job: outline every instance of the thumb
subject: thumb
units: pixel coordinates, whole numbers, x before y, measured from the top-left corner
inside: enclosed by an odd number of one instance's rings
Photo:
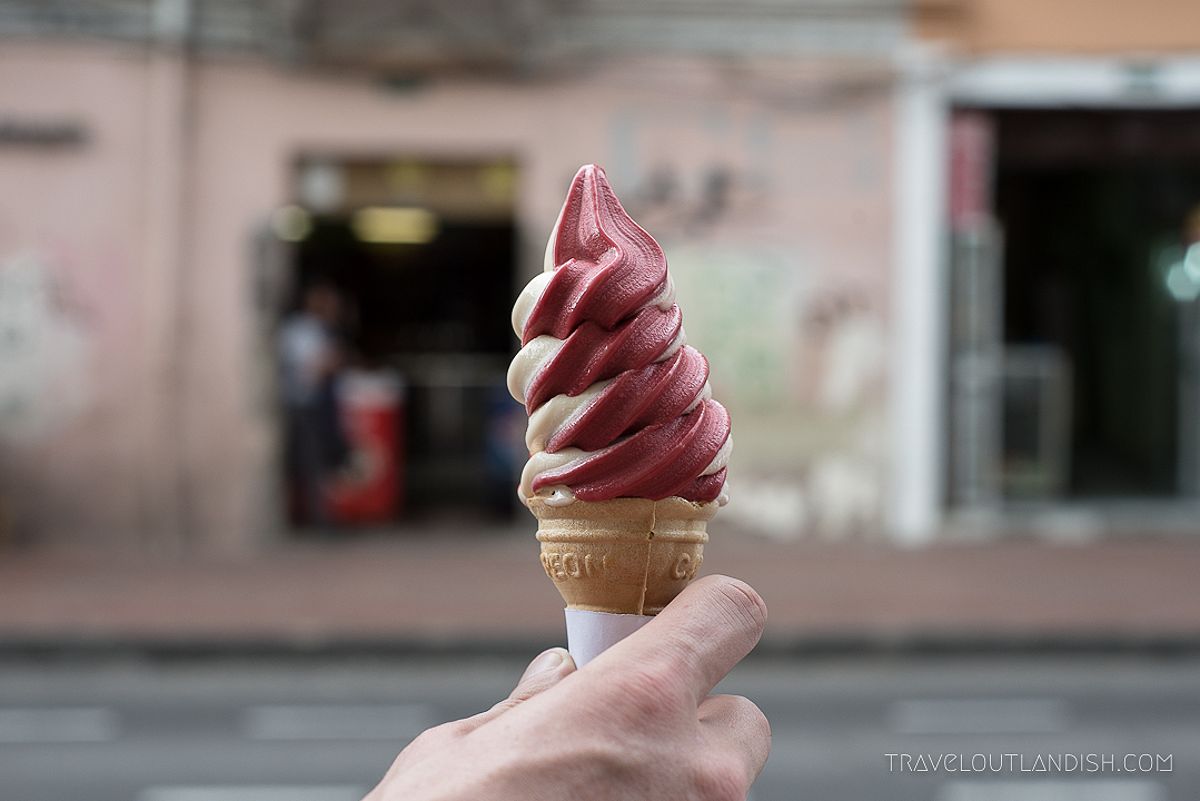
[[[493,720],[519,704],[550,688],[576,670],[575,663],[566,649],[556,647],[539,654],[528,666],[510,696],[486,711],[461,721],[460,731],[467,733]]]
[[[513,691],[505,703],[511,702],[511,706],[528,699],[556,684],[576,669],[573,659],[565,648],[555,647],[541,653],[531,662],[522,675]]]

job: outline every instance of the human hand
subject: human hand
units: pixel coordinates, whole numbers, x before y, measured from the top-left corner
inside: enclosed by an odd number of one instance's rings
[[[578,671],[564,649],[551,649],[534,660],[510,697],[486,712],[427,730],[402,751],[379,785],[363,801],[624,801],[742,801],[770,753],[769,721],[753,703],[742,697],[708,693],[759,641],[766,619],[766,606],[752,587],[728,577],[710,576],[693,583],[652,621]]]

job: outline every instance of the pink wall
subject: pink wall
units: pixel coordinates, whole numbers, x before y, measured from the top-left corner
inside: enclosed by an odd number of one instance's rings
[[[39,408],[56,407],[58,386],[69,385],[78,400],[51,414],[0,412],[2,486],[18,529],[37,528],[37,533],[107,544],[139,530],[144,456],[138,421],[145,414],[143,340],[153,334],[143,328],[140,288],[143,269],[143,189],[148,177],[143,159],[146,59],[137,53],[98,49],[51,48],[10,43],[0,50],[0,108],[7,118],[28,121],[77,120],[85,125],[89,140],[79,147],[43,148],[13,144],[0,146],[0,274],[9,273],[15,260],[32,259],[50,297],[28,312],[36,317],[23,323],[31,365],[56,362],[49,375],[2,363],[10,396],[34,397]],[[55,343],[73,332],[86,341],[87,348],[57,364]]]
[[[861,444],[879,424],[878,369],[864,361],[865,376],[827,375],[829,352],[861,352],[883,335],[890,215],[890,111],[887,88],[829,99],[828,88],[841,71],[819,65],[764,66],[732,74],[719,64],[653,61],[598,66],[584,75],[519,83],[439,80],[406,94],[385,91],[364,80],[309,74],[246,60],[212,59],[189,68],[190,124],[172,141],[165,112],[148,87],[157,67],[145,56],[107,47],[30,45],[0,50],[0,109],[33,116],[42,111],[84,119],[94,138],[80,149],[44,154],[8,146],[0,154],[0,261],[27,248],[39,251],[66,297],[77,298],[90,348],[84,368],[91,379],[84,408],[32,436],[6,436],[0,469],[38,487],[36,499],[14,504],[28,526],[71,539],[134,545],[145,539],[238,550],[273,536],[276,517],[272,465],[275,449],[264,344],[252,303],[252,241],[273,208],[289,200],[291,164],[302,153],[433,155],[514,154],[521,165],[520,216],[532,275],[567,183],[580,162],[600,161],[668,249],[692,338],[712,356],[717,387],[735,415],[735,491],[770,489],[779,509],[801,508],[806,522],[820,526],[830,503],[844,528],[879,512],[863,482],[878,484],[882,457]],[[146,139],[156,136],[186,153],[175,196],[184,215],[177,264],[147,267],[145,255],[171,249],[141,226],[148,198],[162,198],[162,165],[143,158]],[[774,296],[769,315],[747,314],[706,291],[714,278]],[[704,171],[725,166],[734,180],[728,208],[711,221],[699,209]],[[683,188],[677,200],[658,207],[635,199],[654,170],[669,171]],[[164,480],[184,532],[159,536],[151,509]],[[178,406],[160,395],[163,340],[176,355]],[[817,476],[828,458],[850,476],[850,494]],[[169,320],[161,310],[169,296],[182,299]],[[172,430],[178,438],[165,444],[158,432]],[[780,447],[779,425],[793,441]]]

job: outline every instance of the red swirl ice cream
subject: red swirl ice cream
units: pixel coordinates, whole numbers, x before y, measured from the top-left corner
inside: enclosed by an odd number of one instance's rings
[[[529,460],[519,490],[524,501],[536,496],[551,505],[629,498],[656,500],[675,497],[698,503],[722,501],[731,440],[729,415],[711,396],[706,357],[687,344],[664,253],[656,241],[627,215],[599,166],[586,165],[577,172],[547,247],[545,271],[530,281],[514,305],[513,326],[523,345],[508,371],[509,390],[527,407]]]

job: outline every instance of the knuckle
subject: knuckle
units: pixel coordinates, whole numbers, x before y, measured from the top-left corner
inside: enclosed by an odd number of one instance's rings
[[[456,739],[464,736],[470,732],[473,728],[469,720],[457,720],[443,724],[436,728],[441,729],[441,739],[446,740]]]
[[[433,728],[420,733],[405,746],[398,756],[394,767],[401,762],[410,758],[414,755],[432,749],[436,749],[442,740]]]
[[[766,605],[759,593],[746,583],[740,580],[721,576],[714,589],[722,596],[730,615],[760,636],[765,627],[768,614]]]
[[[464,735],[469,729],[466,720],[455,720],[432,727],[420,733],[409,746],[423,748],[432,746],[437,747],[445,744],[449,741]]]
[[[749,790],[749,786],[744,767],[726,755],[711,756],[698,763],[693,771],[693,782],[696,797],[702,801],[744,801]]]
[[[597,736],[586,738],[576,743],[572,751],[573,758],[576,764],[591,766],[597,775],[606,776],[626,775],[637,770],[643,758],[643,753],[630,749],[626,738],[610,733],[610,736]]]
[[[736,701],[742,713],[750,723],[755,734],[769,742],[772,736],[771,724],[766,715],[756,703],[745,697],[737,696]]]
[[[682,707],[686,700],[684,696],[686,689],[679,679],[678,672],[665,663],[651,663],[628,672],[618,684],[620,697],[641,715],[649,717],[660,717],[674,714]]]
[[[515,695],[496,703],[485,714],[491,716],[491,715],[503,713],[515,708],[528,699],[528,697],[520,695]]]
[[[571,771],[584,781],[584,786],[590,786],[602,794],[595,798],[622,797],[627,797],[614,788],[631,788],[657,785],[664,773],[662,763],[655,760],[656,751],[645,743],[635,744],[636,736],[631,737],[629,733],[606,727],[605,731],[580,738],[573,743],[567,757]],[[562,767],[567,763],[559,762],[554,767]],[[587,793],[586,798],[594,797]]]

